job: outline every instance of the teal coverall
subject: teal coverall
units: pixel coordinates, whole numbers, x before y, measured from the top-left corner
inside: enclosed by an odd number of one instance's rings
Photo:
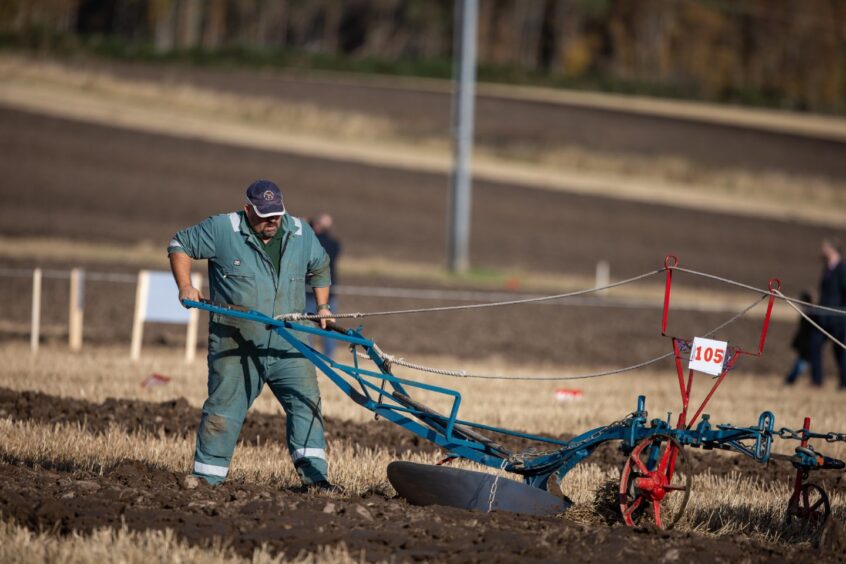
[[[310,484],[327,478],[324,430],[315,367],[278,335],[259,323],[212,314],[209,323],[208,382],[208,398],[204,403],[195,449],[194,474],[213,484],[222,482],[227,475],[232,455],[247,411],[266,383],[281,404],[287,416],[286,434],[289,452],[302,482]],[[213,216],[176,234],[168,245],[168,253],[185,253],[193,259],[207,259],[211,301],[244,306],[272,316],[305,310],[305,283],[315,287],[328,287],[331,283],[328,257],[308,223],[287,214],[283,216],[280,227],[283,232],[280,267],[277,274],[259,239],[249,226],[246,214],[242,211]]]

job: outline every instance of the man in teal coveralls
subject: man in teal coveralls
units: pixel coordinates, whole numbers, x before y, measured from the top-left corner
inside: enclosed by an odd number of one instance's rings
[[[305,311],[305,284],[312,286],[319,313],[328,317],[320,322],[324,329],[332,314],[328,306],[330,279],[329,259],[307,222],[287,214],[279,188],[270,180],[258,180],[248,187],[244,210],[213,216],[176,234],[167,246],[171,268],[179,290],[179,299],[199,300],[202,296],[199,289],[192,287],[190,278],[192,259],[207,259],[211,301],[244,306],[272,316]],[[213,484],[222,482],[227,475],[232,455],[247,411],[266,383],[284,408],[287,418],[286,434],[289,452],[305,488],[326,491],[339,491],[328,481],[324,431],[315,367],[278,335],[259,323],[212,314],[209,323],[208,398],[204,404],[195,449],[194,474]]]

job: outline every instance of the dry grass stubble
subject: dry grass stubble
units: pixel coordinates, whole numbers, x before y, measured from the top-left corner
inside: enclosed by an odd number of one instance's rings
[[[240,557],[226,547],[203,548],[190,546],[175,536],[172,530],[150,530],[139,533],[131,532],[127,528],[98,530],[89,535],[72,534],[64,537],[57,537],[45,532],[37,533],[16,525],[0,521],[0,561],[9,564],[61,563],[66,564],[87,564],[93,562],[105,564],[138,564],[188,562],[201,562],[211,564],[275,564],[283,562],[294,562],[300,564],[336,563],[345,564],[364,561],[351,554],[342,543],[331,547],[321,547],[315,552],[287,557],[283,554],[272,555],[262,548],[255,551],[250,559]]]
[[[651,414],[658,416],[676,408],[678,391],[673,372],[646,372],[576,383],[585,395],[583,401],[560,404],[553,399],[557,382],[507,382],[425,377],[421,380],[457,388],[465,397],[463,417],[525,431],[560,435],[606,424],[633,411],[636,395],[646,393]],[[140,364],[132,364],[121,350],[97,349],[78,356],[62,350],[44,350],[38,358],[31,358],[21,345],[5,345],[0,350],[5,369],[0,376],[0,386],[35,390],[98,401],[111,396],[159,401],[184,397],[199,407],[205,396],[203,363],[187,367],[175,350],[151,350]],[[173,438],[144,433],[126,433],[118,424],[104,435],[93,435],[73,426],[58,427],[35,423],[0,420],[0,432],[4,437],[3,456],[50,465],[60,464],[80,469],[101,471],[127,459],[140,460],[178,473],[189,468],[194,438]],[[762,483],[757,477],[746,475],[713,476],[706,468],[696,474],[693,495],[679,528],[720,535],[740,533],[770,541],[797,539],[797,532],[784,528],[784,514],[790,483]],[[804,415],[812,414],[815,429],[842,432],[842,395],[802,388],[784,390],[777,378],[746,377],[738,371],[730,375],[713,404],[711,421],[753,425],[760,410],[770,409],[776,412],[780,424],[798,428]],[[394,493],[385,477],[385,466],[396,457],[384,449],[363,449],[354,444],[336,442],[330,445],[331,478],[345,486],[353,495],[371,492]],[[233,460],[231,478],[278,487],[295,487],[296,479],[285,448],[275,443],[256,447],[241,444]],[[602,522],[594,507],[598,490],[609,481],[618,481],[620,472],[585,462],[568,475],[562,487],[577,505],[567,516],[583,522]],[[373,416],[350,401],[326,380],[321,380],[326,413],[337,419],[364,422]],[[151,389],[141,388],[138,383],[153,370],[175,376],[169,385]],[[830,492],[834,516],[846,520],[846,496],[840,491]],[[817,444],[825,454],[846,458],[846,444]],[[275,413],[279,410],[270,393],[258,400],[256,409]],[[525,372],[526,367],[465,365],[463,368]],[[434,455],[411,455],[402,458],[428,463],[434,462]],[[790,453],[795,444],[779,440],[775,450]],[[446,406],[442,398],[433,397],[423,400],[443,410]],[[553,367],[538,366],[529,371],[537,375],[550,374]],[[430,359],[433,364],[444,363],[449,359]],[[697,391],[704,395],[704,377]]]

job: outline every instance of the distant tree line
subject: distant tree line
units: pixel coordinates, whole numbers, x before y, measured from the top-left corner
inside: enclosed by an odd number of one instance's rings
[[[843,111],[846,106],[846,0],[480,0],[479,65],[521,69],[536,77],[549,76],[597,84],[622,83],[654,85],[672,93],[714,100],[750,100],[797,109]],[[228,48],[279,49],[362,59],[371,58],[392,61],[448,60],[452,51],[454,0],[3,0],[0,4],[0,32],[25,33],[37,30],[86,36],[97,35],[150,44],[159,52],[196,49],[212,51]]]

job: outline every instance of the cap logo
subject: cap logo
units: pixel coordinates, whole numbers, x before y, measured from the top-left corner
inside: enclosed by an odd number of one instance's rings
[[[268,190],[263,193],[263,196],[264,200],[268,201],[272,201],[274,198],[274,194],[272,191]]]

